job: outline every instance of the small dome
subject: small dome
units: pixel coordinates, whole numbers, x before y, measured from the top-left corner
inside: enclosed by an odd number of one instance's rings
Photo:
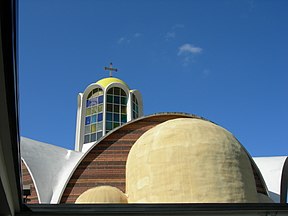
[[[75,202],[77,204],[84,204],[91,203],[89,204],[96,203],[127,203],[127,198],[125,194],[117,188],[110,186],[98,186],[100,187],[96,187],[89,189],[81,194],[77,199]]]
[[[252,169],[248,155],[242,146],[230,132],[219,126],[208,121],[199,119],[183,118],[167,121],[158,125],[144,133],[135,143],[132,147],[129,153],[126,165],[126,191],[129,203],[229,203],[258,202],[257,192]]]
[[[117,78],[113,77],[107,77],[109,78],[104,78],[96,82],[96,84],[98,84],[102,86],[104,88],[105,88],[112,83],[120,83],[124,85],[129,89],[129,86],[123,81]]]

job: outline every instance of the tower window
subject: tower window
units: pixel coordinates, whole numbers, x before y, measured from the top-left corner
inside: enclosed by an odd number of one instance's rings
[[[118,87],[113,87],[108,90],[107,95],[107,101],[106,99],[107,104],[106,125],[106,132],[108,132],[121,125],[127,122],[127,96],[124,90]]]
[[[103,98],[104,100],[103,90],[100,88],[95,88],[89,93],[86,101],[85,124],[84,139],[84,143],[87,143],[95,141],[99,139],[103,136]]]
[[[133,93],[132,102],[132,107],[133,119],[135,119],[139,117],[139,108],[138,101],[135,95]]]

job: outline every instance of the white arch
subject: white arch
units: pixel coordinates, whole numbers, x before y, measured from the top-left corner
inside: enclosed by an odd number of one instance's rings
[[[39,194],[38,187],[34,178],[32,171],[31,172],[30,168],[23,157],[21,157],[22,162],[24,163],[30,175],[36,191],[38,202],[41,203],[40,197]]]

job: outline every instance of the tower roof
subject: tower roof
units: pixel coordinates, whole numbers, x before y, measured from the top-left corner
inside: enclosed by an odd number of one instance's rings
[[[96,82],[96,84],[98,84],[102,86],[104,88],[106,88],[109,84],[114,83],[120,83],[124,85],[129,89],[129,86],[123,81],[117,78],[113,77],[107,77],[109,78],[104,78]]]

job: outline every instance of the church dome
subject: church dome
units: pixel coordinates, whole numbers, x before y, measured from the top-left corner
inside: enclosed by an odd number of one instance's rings
[[[113,77],[107,77],[109,78],[104,78],[96,82],[96,84],[98,84],[102,86],[104,88],[105,88],[111,84],[112,83],[120,83],[127,87],[129,90],[129,87],[125,82],[120,79]]]
[[[258,202],[257,192],[252,169],[249,158],[245,150],[232,134],[223,128],[208,121],[199,119],[179,118],[174,120],[170,120],[160,124],[144,133],[135,143],[132,147],[129,153],[126,165],[126,191],[129,203],[231,203]]]
[[[75,202],[76,204],[101,203],[127,203],[127,198],[125,194],[117,188],[110,186],[98,186],[100,187],[95,187],[88,190],[83,193],[79,196]]]

